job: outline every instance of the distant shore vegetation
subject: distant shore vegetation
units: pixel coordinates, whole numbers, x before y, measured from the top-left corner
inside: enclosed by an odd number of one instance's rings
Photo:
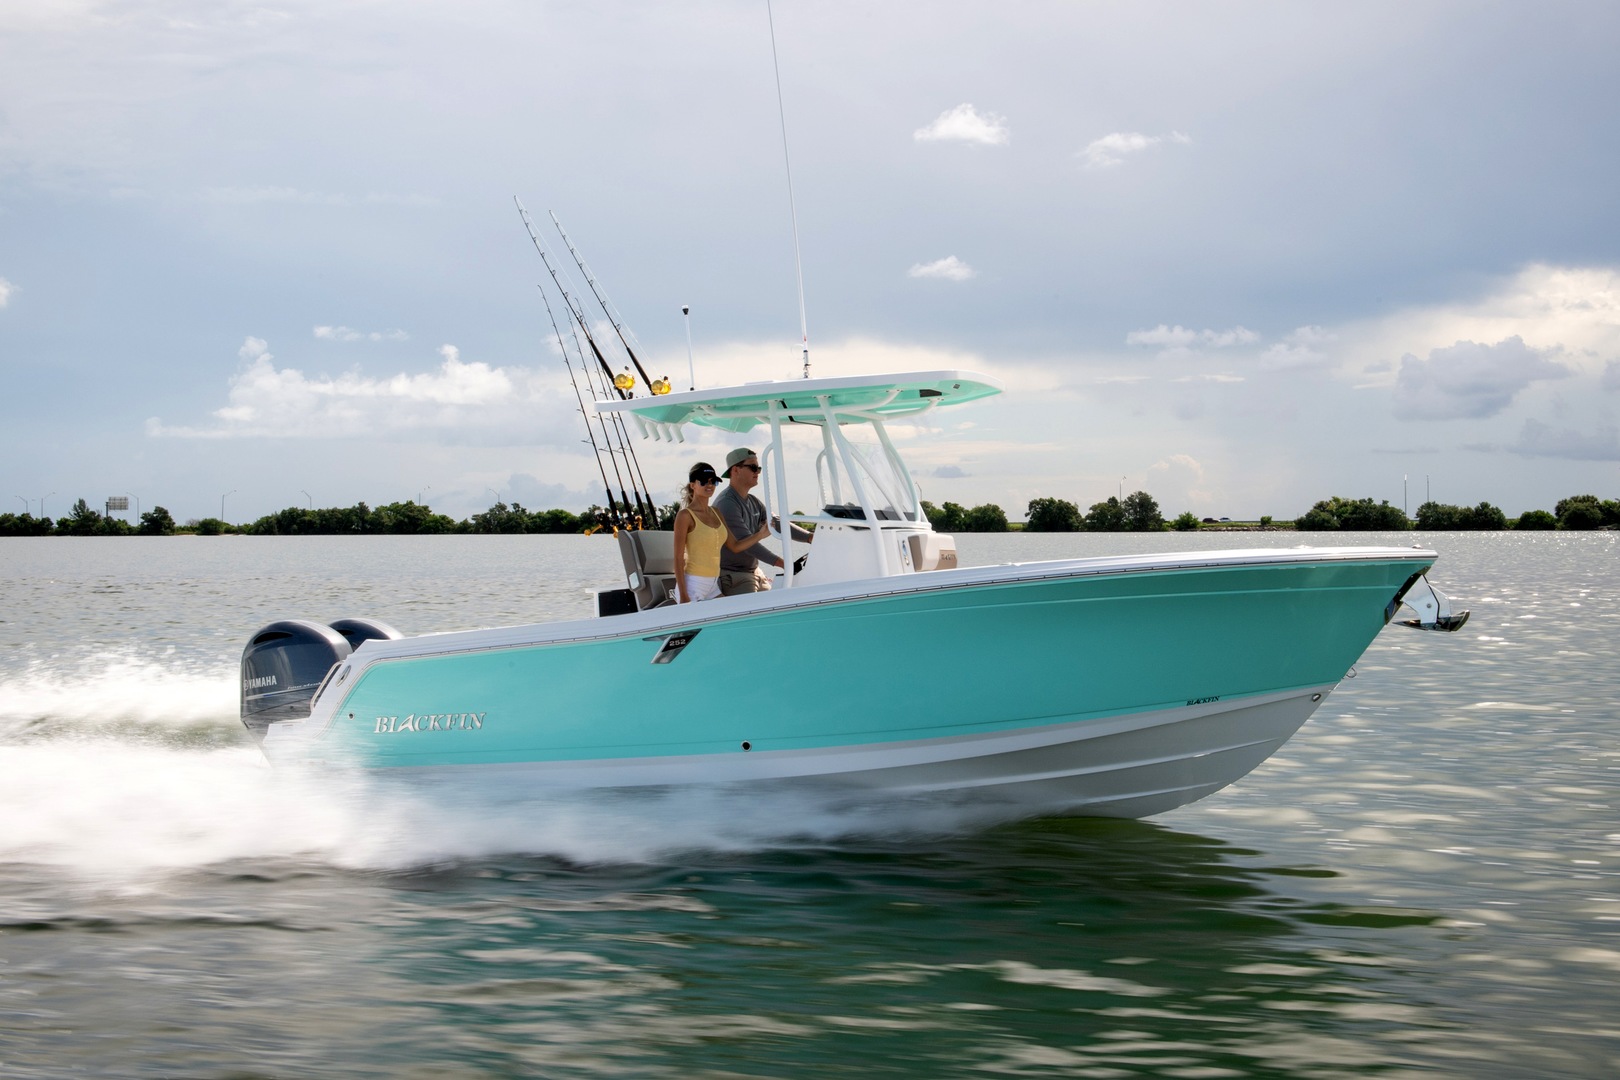
[[[1551,510],[1527,510],[1514,519],[1487,501],[1471,507],[1425,501],[1413,517],[1385,501],[1336,497],[1319,501],[1298,518],[1275,521],[1269,515],[1250,522],[1199,516],[1189,510],[1166,520],[1157,501],[1143,490],[1122,498],[1111,497],[1082,511],[1076,503],[1052,496],[1029,501],[1023,523],[1010,521],[1002,507],[992,502],[969,508],[950,501],[939,505],[924,500],[922,507],[934,529],[942,533],[1049,532],[1141,532],[1214,530],[1399,531],[1599,530],[1620,528],[1620,500],[1579,494],[1559,500]],[[498,501],[486,510],[459,521],[412,500],[372,508],[363,502],[344,508],[289,507],[245,524],[232,524],[213,517],[177,522],[161,504],[140,514],[136,522],[98,512],[81,498],[59,519],[0,512],[0,537],[52,536],[293,535],[568,534],[611,530],[610,511],[595,505],[579,515],[563,509],[528,510],[516,502]],[[656,508],[656,521],[647,527],[671,528],[677,507],[672,504]],[[633,509],[618,508],[622,520],[638,520]]]

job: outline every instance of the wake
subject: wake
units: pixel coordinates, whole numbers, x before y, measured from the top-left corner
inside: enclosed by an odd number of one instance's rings
[[[650,863],[699,852],[742,852],[829,842],[848,836],[948,835],[979,823],[954,807],[923,803],[860,807],[832,804],[802,792],[763,795],[713,788],[570,793],[492,787],[473,775],[430,778],[339,770],[273,770],[240,724],[236,672],[119,655],[102,655],[73,661],[39,662],[0,680],[0,865],[31,866],[114,887],[152,887],[165,876],[244,862],[359,871],[395,871],[517,854],[553,857],[579,864]]]

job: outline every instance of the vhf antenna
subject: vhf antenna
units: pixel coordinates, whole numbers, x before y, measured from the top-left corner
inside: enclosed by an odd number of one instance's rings
[[[695,370],[693,365],[692,344],[690,326],[689,305],[682,305],[682,311],[684,319],[688,346],[689,368],[689,390],[695,390]]]
[[[784,159],[787,178],[793,234],[801,327],[803,366],[802,377],[808,379],[810,372],[807,325],[801,255],[791,174],[791,164],[788,149],[788,142],[774,29],[774,20],[771,10],[770,0],[766,4],[770,29],[773,59],[784,148]]]

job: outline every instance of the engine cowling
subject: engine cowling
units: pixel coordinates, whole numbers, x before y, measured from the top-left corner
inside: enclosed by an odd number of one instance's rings
[[[262,740],[269,725],[278,721],[302,719],[310,715],[315,693],[331,671],[367,640],[396,640],[404,635],[388,624],[368,617],[337,620],[328,626],[307,620],[282,620],[266,625],[253,635],[244,650],[241,663],[241,719],[254,738]]]
[[[344,634],[328,626],[306,620],[282,620],[265,625],[251,637],[241,656],[241,720],[255,739],[262,740],[269,725],[278,721],[302,719],[310,714],[313,695],[332,668],[350,655],[354,648]]]
[[[342,636],[350,644],[351,651],[359,649],[361,643],[367,640],[394,640],[402,638],[402,634],[390,625],[381,621],[367,618],[349,618],[335,621],[330,624],[330,628]]]

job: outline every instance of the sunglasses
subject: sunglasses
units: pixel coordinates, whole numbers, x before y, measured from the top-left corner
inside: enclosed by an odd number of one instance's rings
[[[712,486],[718,484],[718,477],[712,475],[704,477],[701,477],[691,482],[704,486]]]
[[[756,474],[758,474],[762,471],[762,467],[758,464],[739,463],[739,465],[735,468],[745,468],[750,470]]]

